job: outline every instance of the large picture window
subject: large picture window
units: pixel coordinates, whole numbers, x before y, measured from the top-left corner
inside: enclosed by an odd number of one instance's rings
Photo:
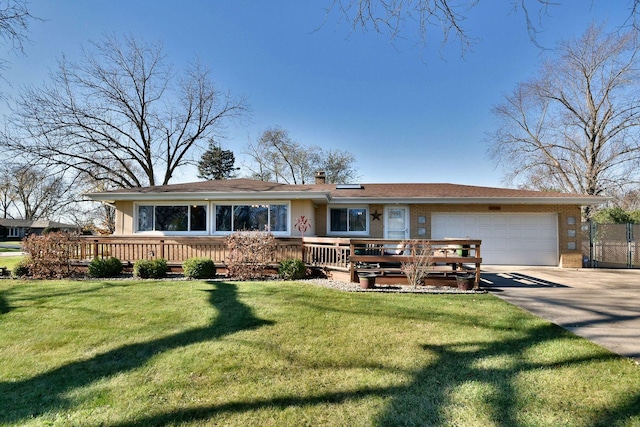
[[[137,232],[153,231],[174,232],[202,232],[207,230],[207,205],[139,205],[137,209]]]
[[[338,234],[342,233],[363,234],[368,234],[368,209],[363,207],[346,207],[342,208],[330,208],[329,213],[329,232]]]
[[[286,233],[289,231],[288,226],[288,204],[238,204],[236,205],[216,205],[215,210],[215,232],[222,232],[249,231],[268,231],[276,233]]]

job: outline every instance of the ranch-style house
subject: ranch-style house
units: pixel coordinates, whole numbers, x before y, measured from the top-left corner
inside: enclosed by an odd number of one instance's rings
[[[330,184],[325,182],[325,175],[319,171],[314,184],[294,185],[245,179],[219,180],[125,189],[87,194],[90,199],[114,205],[116,212],[116,230],[112,237],[132,240],[153,237],[198,239],[225,236],[236,231],[266,230],[281,238],[330,238],[404,240],[409,239],[473,239],[481,241],[483,264],[504,265],[534,265],[582,268],[581,235],[581,206],[603,204],[604,198],[584,195],[439,183],[394,183]]]

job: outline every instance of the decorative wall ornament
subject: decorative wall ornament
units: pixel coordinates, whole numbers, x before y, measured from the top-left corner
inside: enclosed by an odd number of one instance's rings
[[[295,226],[301,234],[303,238],[304,237],[304,233],[311,228],[311,224],[309,220],[306,216],[303,215],[298,218],[296,223]]]
[[[380,221],[382,213],[379,213],[377,209],[375,211],[370,214],[372,218],[372,220],[376,220]]]

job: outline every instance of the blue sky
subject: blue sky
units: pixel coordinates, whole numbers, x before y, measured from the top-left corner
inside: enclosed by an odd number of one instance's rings
[[[104,34],[128,34],[148,42],[162,41],[169,60],[177,67],[197,56],[212,69],[214,81],[224,90],[247,97],[252,110],[250,121],[227,129],[227,138],[221,146],[233,150],[239,163],[248,140],[256,140],[267,127],[279,126],[289,131],[292,138],[306,145],[318,145],[328,149],[342,149],[353,153],[362,182],[440,182],[503,187],[502,172],[487,155],[486,134],[497,126],[490,109],[519,83],[531,77],[543,57],[552,53],[536,47],[529,38],[522,13],[514,11],[512,1],[483,0],[468,13],[464,26],[478,41],[464,57],[454,40],[442,50],[437,26],[429,29],[432,38],[426,49],[414,47],[411,40],[401,40],[393,47],[387,36],[351,30],[336,12],[326,16],[325,9],[332,0],[244,1],[165,0],[59,1],[34,0],[29,3],[32,13],[45,21],[32,23],[25,57],[8,56],[10,66],[3,75],[13,88],[4,83],[3,91],[10,95],[21,84],[42,84],[62,54],[75,59],[83,42],[101,39]],[[558,40],[579,36],[591,21],[606,21],[612,30],[625,22],[630,0],[559,0],[560,5],[552,7],[541,23],[538,43],[552,49]],[[195,167],[178,175],[174,182],[195,181]]]

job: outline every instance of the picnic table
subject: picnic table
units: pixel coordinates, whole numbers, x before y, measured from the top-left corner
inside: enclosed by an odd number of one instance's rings
[[[416,262],[416,256],[411,251],[417,249],[411,246],[426,243],[429,247],[429,264],[423,267],[427,270],[427,277],[431,276],[440,275],[446,278],[456,278],[460,273],[474,274],[474,287],[479,286],[482,260],[480,250],[482,240],[467,239],[416,240],[391,243],[387,240],[379,240],[363,239],[361,240],[352,240],[350,252],[351,272],[351,281],[356,282],[358,278],[358,273],[375,273],[379,278],[404,276],[401,267],[403,263],[411,263]]]

